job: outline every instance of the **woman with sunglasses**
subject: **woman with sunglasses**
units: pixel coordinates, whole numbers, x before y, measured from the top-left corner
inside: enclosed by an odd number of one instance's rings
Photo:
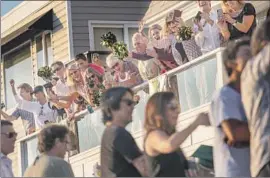
[[[107,90],[104,94],[102,100],[101,104],[103,116],[103,122],[106,127],[103,133],[101,144],[101,177],[136,177],[147,176],[145,169],[144,158],[142,153],[136,144],[132,136],[125,128],[132,120],[132,114],[134,107],[135,103],[133,100],[133,93],[131,89],[123,87],[116,87]]]
[[[204,125],[206,126],[210,124],[209,122],[208,115],[204,113],[199,114],[195,120],[187,127],[181,131],[176,131],[176,127],[178,118],[180,111],[179,105],[173,93],[171,92],[160,92],[154,94],[148,101],[145,112],[145,120],[144,127],[146,131],[144,142],[144,150],[146,155],[147,165],[149,169],[148,174],[152,177],[185,177],[185,171],[188,167],[187,162],[180,148],[181,145],[190,134],[200,125]]]

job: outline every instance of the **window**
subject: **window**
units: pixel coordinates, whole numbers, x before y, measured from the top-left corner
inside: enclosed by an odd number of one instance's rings
[[[127,45],[129,50],[133,50],[132,39],[133,34],[137,32],[138,30],[138,22],[120,22],[122,21],[117,22],[113,22],[107,21],[109,22],[93,21],[89,21],[89,26],[90,36],[94,37],[90,39],[90,47],[91,51],[110,51],[102,46],[101,47],[100,40],[102,35],[108,32],[111,32],[116,35],[117,39],[117,41],[124,41]],[[101,59],[105,60],[105,59],[107,55],[100,55]],[[145,34],[148,35],[148,28],[145,28],[144,31]]]
[[[16,83],[14,84],[17,86],[22,83],[27,83],[33,86],[33,81],[32,62],[30,46],[30,43],[27,44],[19,48],[8,54],[4,55],[4,66],[5,86],[5,92],[6,100],[5,105],[6,103],[6,108],[9,109],[15,106],[15,103],[9,82],[12,79],[14,79]]]
[[[51,33],[49,32],[43,32],[43,33],[35,38],[36,44],[36,50],[37,66],[37,70],[42,67],[48,65],[46,66],[50,66],[53,62],[53,56],[51,44]],[[38,77],[38,84],[40,85],[45,84],[45,83],[42,78]]]

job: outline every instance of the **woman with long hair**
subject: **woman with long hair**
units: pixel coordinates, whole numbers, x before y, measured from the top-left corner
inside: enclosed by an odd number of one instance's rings
[[[155,177],[185,177],[185,171],[188,167],[187,162],[184,155],[179,147],[192,132],[200,125],[210,125],[208,115],[204,113],[199,114],[194,122],[193,122],[186,128],[180,132],[176,131],[177,120],[180,112],[179,104],[176,99],[172,92],[160,92],[154,94],[148,101],[146,106],[145,119],[144,127],[146,131],[144,142],[144,149],[146,156],[147,164],[149,171],[148,175]]]
[[[223,11],[223,15],[221,19],[219,20],[218,25],[221,31],[222,36],[224,37],[225,41],[238,39],[244,36],[247,36],[251,37],[252,33],[255,28],[257,24],[256,21],[256,11],[254,7],[251,3],[247,3],[242,0],[231,1],[227,0],[223,0],[222,7]]]

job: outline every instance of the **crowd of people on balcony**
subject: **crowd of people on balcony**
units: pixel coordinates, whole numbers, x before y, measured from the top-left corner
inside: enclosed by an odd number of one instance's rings
[[[0,113],[5,120],[1,120],[1,164],[1,173],[8,177],[13,177],[10,162],[6,155],[13,151],[16,138],[16,134],[10,122],[20,117],[23,121],[26,135],[39,131],[38,140],[38,149],[41,154],[27,170],[25,176],[29,177],[44,176],[58,176],[57,171],[62,170],[61,176],[74,176],[71,167],[63,159],[66,151],[77,150],[76,139],[71,140],[69,136],[76,133],[76,114],[87,110],[90,114],[101,107],[103,114],[103,122],[106,126],[101,143],[101,176],[133,177],[142,176],[184,177],[188,168],[185,156],[179,147],[190,134],[200,125],[209,125],[209,118],[215,129],[214,152],[215,175],[223,177],[246,176],[270,176],[269,167],[268,137],[269,117],[269,68],[270,50],[269,46],[270,38],[269,32],[270,24],[268,19],[258,27],[256,21],[256,11],[252,4],[241,0],[233,1],[222,0],[222,9],[212,10],[211,1],[197,1],[200,10],[193,20],[193,27],[188,29],[181,16],[183,11],[175,10],[166,15],[165,24],[163,28],[158,24],[151,25],[147,34],[143,34],[144,22],[140,22],[138,30],[132,37],[133,50],[122,58],[115,54],[115,49],[111,47],[112,53],[107,57],[105,62],[100,59],[98,54],[94,54],[90,63],[84,54],[76,55],[74,62],[67,66],[61,61],[54,62],[50,67],[54,76],[46,85],[33,88],[27,83],[20,84],[17,88],[20,94],[17,93],[14,80],[9,81],[17,104],[15,111],[10,116],[1,109]],[[135,106],[139,101],[139,97],[130,89],[191,61],[222,46],[226,47],[223,53],[224,64],[230,80],[213,98],[208,119],[208,114],[203,113],[198,115],[197,119],[181,132],[176,131],[177,118],[180,112],[178,93],[174,88],[171,92],[160,92],[151,96],[146,106],[144,126],[146,133],[144,140],[144,154],[140,151],[131,134],[125,129],[126,125],[132,121],[132,112]],[[169,84],[176,85],[175,78],[171,77]],[[61,126],[50,123],[65,123],[69,127]],[[206,75],[206,71],[202,69],[200,75]],[[59,169],[50,165],[60,165]]]

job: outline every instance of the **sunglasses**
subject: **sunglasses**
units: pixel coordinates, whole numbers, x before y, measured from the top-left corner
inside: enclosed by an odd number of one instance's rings
[[[177,110],[181,109],[180,108],[179,104],[174,104],[170,103],[169,105],[168,103],[168,108],[173,111]]]
[[[61,70],[61,67],[59,67],[55,69],[54,68],[53,73],[55,73],[60,70]]]
[[[135,105],[137,103],[133,101],[134,100],[126,99],[122,99],[121,101],[125,102],[128,106]]]
[[[5,135],[10,139],[16,137],[17,137],[17,133],[15,132],[10,132],[8,133],[0,133],[4,135]]]

